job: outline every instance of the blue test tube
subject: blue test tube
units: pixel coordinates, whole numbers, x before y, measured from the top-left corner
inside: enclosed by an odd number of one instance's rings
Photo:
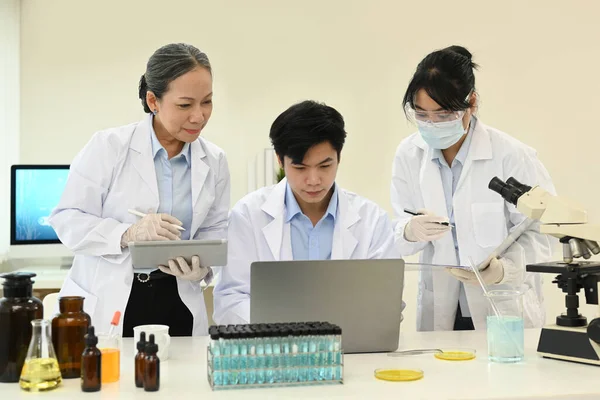
[[[291,348],[290,363],[290,368],[291,372],[290,376],[291,378],[290,382],[299,382],[299,366],[301,366],[300,345],[299,335],[300,336],[299,328],[295,325],[296,326],[291,327],[291,331],[290,344]]]
[[[274,380],[275,383],[280,383],[284,381],[284,377],[283,370],[284,363],[282,355],[282,329],[278,326],[274,329],[272,338],[273,358]]]
[[[253,327],[249,327],[247,331],[248,340],[247,344],[248,352],[247,362],[246,364],[248,369],[247,376],[248,380],[248,384],[255,384],[257,380],[257,363],[256,348],[257,334]]]
[[[256,377],[256,382],[259,384],[264,384],[266,377],[265,370],[266,366],[265,355],[265,348],[264,344],[266,332],[265,328],[259,327],[257,331],[256,344],[256,366],[257,370]]]
[[[231,351],[231,333],[224,328],[219,330],[220,338],[219,340],[222,358],[221,362],[222,372],[222,381],[223,385],[230,385],[230,373]]]
[[[309,366],[309,334],[310,332],[308,326],[301,326],[299,333],[299,346],[300,360],[299,377],[299,381],[304,382],[310,379]]]
[[[249,336],[248,331],[243,327],[240,331],[239,348],[239,358],[238,367],[240,371],[239,374],[239,384],[244,385],[248,383],[247,364],[248,366],[248,340]]]
[[[281,378],[283,382],[291,382],[292,380],[293,361],[291,355],[291,351],[290,340],[291,330],[288,325],[283,325],[280,332],[281,338],[281,355],[280,368],[282,368],[283,374]]]
[[[335,356],[334,367],[334,373],[333,380],[342,380],[342,365],[341,367],[342,361],[342,328],[336,325],[334,328],[334,352]]]
[[[335,358],[334,351],[334,333],[335,331],[333,325],[328,325],[326,330],[326,334],[324,342],[325,344],[326,358],[324,361],[325,368],[324,369],[325,374],[323,380],[333,380],[333,368]]]
[[[290,381],[295,383],[298,379],[296,366],[298,361],[294,358],[294,354],[296,354],[296,358],[298,351],[296,339],[297,335],[297,326],[293,325],[289,326],[290,331],[288,339],[290,351],[290,354],[288,358],[288,361],[290,369]],[[295,353],[294,353],[294,345],[296,346]]]
[[[209,331],[211,340],[210,345],[210,353],[212,358],[213,380],[213,385],[222,385],[222,381],[221,374],[222,376],[221,365],[221,359],[219,339],[219,332],[217,327],[210,327],[212,328],[216,328]]]
[[[318,347],[317,345],[318,353],[318,373],[317,380],[321,381],[325,380],[327,360],[327,334],[329,328],[327,324],[320,324],[318,330]]]
[[[239,382],[239,368],[240,354],[239,352],[240,348],[239,344],[240,340],[240,332],[235,330],[230,332],[231,336],[231,340],[230,353],[231,354],[230,369],[229,384],[233,385],[237,385]]]
[[[318,361],[319,357],[318,350],[318,328],[310,327],[308,329],[308,352],[309,350],[308,359],[308,365],[311,367],[308,369],[307,378],[308,381],[316,381],[318,373]]]
[[[272,327],[267,327],[265,330],[264,342],[265,362],[266,371],[265,382],[270,384],[274,383],[274,370],[273,347],[274,331]]]

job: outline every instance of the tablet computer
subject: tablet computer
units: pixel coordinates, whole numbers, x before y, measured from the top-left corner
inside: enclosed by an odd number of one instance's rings
[[[191,266],[191,258],[195,255],[199,256],[201,266],[224,266],[227,262],[227,240],[223,239],[221,240],[187,240],[165,241],[153,241],[133,242],[128,245],[131,252],[133,267],[141,269],[150,268],[156,268],[160,265],[168,266],[168,260],[183,257]]]

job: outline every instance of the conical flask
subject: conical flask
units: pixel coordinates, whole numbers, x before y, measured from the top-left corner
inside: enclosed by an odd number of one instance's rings
[[[20,378],[20,385],[23,390],[30,391],[44,391],[51,390],[59,386],[62,382],[62,378],[53,346],[50,334],[50,321],[40,319],[36,319],[31,322],[33,329],[32,336],[25,361]]]

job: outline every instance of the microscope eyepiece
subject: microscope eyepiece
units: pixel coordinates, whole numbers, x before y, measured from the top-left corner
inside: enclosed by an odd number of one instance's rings
[[[507,184],[497,177],[494,177],[489,183],[488,188],[496,192],[502,196],[502,192],[507,185]]]
[[[523,193],[530,191],[532,188],[533,187],[521,183],[514,178],[513,177],[509,177],[506,182],[508,184],[515,187],[520,189],[522,192]]]
[[[512,177],[508,178],[506,183],[497,177],[494,177],[489,183],[488,188],[496,192],[502,196],[506,201],[514,205],[516,205],[519,198],[525,193],[532,189],[529,186],[522,184]]]

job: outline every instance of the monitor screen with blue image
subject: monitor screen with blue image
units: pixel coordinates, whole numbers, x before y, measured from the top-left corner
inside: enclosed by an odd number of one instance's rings
[[[60,243],[55,232],[48,222],[49,216],[58,203],[65,187],[69,171],[69,165],[12,165],[11,170],[11,245],[28,244]]]

